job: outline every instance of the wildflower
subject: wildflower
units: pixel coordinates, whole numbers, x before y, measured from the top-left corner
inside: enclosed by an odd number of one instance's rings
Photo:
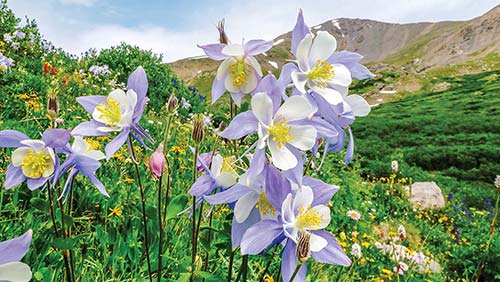
[[[114,216],[121,217],[122,215],[122,211],[119,207],[115,207],[113,208],[109,208],[110,212],[108,216]]]
[[[28,250],[32,239],[32,231],[30,228],[26,233],[19,237],[2,242],[0,242],[0,281],[6,281],[27,282],[31,280],[32,274],[30,267],[19,261],[24,257]]]
[[[57,180],[68,171],[70,171],[66,180],[61,197],[66,193],[66,195],[71,191],[72,187],[71,188],[72,181],[77,174],[80,173],[88,178],[91,183],[98,189],[100,193],[109,198],[109,196],[102,182],[98,180],[95,174],[97,170],[101,165],[99,161],[105,158],[105,155],[100,151],[92,149],[91,145],[85,141],[82,137],[75,136],[71,147],[67,146],[63,152],[66,154],[66,159],[56,172],[54,179]],[[53,184],[55,184],[55,180]]]
[[[296,193],[294,197],[290,192],[287,196],[283,195],[281,189],[277,188],[276,199],[283,198],[280,210],[280,221],[270,219],[262,220],[255,224],[246,231],[243,237],[241,245],[241,250],[242,254],[258,254],[273,242],[278,243],[283,240],[278,238],[286,238],[286,242],[282,257],[282,273],[284,281],[289,281],[298,263],[301,263],[297,276],[296,281],[304,281],[307,273],[307,268],[306,264],[299,261],[297,257],[297,245],[303,233],[309,236],[309,244],[311,257],[320,262],[338,265],[349,266],[351,263],[350,259],[346,256],[336,239],[328,232],[321,230],[329,224],[330,220],[330,209],[324,204],[331,199],[323,196],[319,193],[314,193],[310,187],[302,186]],[[268,198],[274,198],[269,195]]]
[[[252,110],[244,112],[236,116],[225,131],[219,135],[227,139],[238,139],[253,132],[257,131],[259,138],[256,148],[262,152],[255,152],[262,155],[266,146],[270,149],[272,162],[277,168],[284,170],[295,168],[299,162],[294,152],[298,150],[310,150],[315,144],[317,132],[314,126],[310,125],[299,125],[295,123],[305,119],[313,113],[313,109],[305,97],[299,96],[293,96],[288,98],[277,110],[271,98],[266,92],[261,92],[254,95],[251,100]]]
[[[392,172],[395,174],[397,174],[398,170],[398,161],[394,160],[393,160],[391,164]]]
[[[351,246],[351,255],[352,255],[357,258],[360,259],[362,256],[361,246],[359,244],[355,243]]]
[[[18,38],[22,40],[23,39],[25,38],[25,33],[21,31],[15,31],[13,34],[13,36]]]
[[[406,238],[406,230],[404,226],[402,225],[399,226],[397,231],[399,236],[402,241]]]
[[[164,147],[163,143],[160,143],[160,144],[156,150],[152,155],[149,162],[149,168],[151,172],[155,178],[159,178],[162,176],[164,167],[165,165],[165,157],[163,151],[164,151]]]
[[[128,177],[124,179],[124,182],[128,184],[136,182],[135,181],[135,179],[134,178],[130,178]]]
[[[177,110],[178,106],[178,100],[175,94],[171,94],[168,101],[166,106],[167,110],[169,113],[173,113]]]
[[[170,151],[184,155],[186,153],[184,149],[183,149],[179,146],[172,146],[170,150]]]
[[[357,221],[360,220],[361,216],[361,215],[358,211],[354,210],[350,210],[347,212],[347,216],[348,216],[352,219]]]
[[[102,66],[94,65],[89,68],[89,72],[93,74],[94,76],[105,75],[110,74],[109,67],[106,65]]]
[[[206,172],[206,174],[199,177],[192,186],[190,190],[189,189],[189,194],[198,197],[209,194],[211,192],[216,188],[219,187],[227,188],[235,184],[237,175],[233,168],[224,165],[224,158],[219,154],[214,154],[210,168],[199,158],[198,159]]]
[[[273,44],[271,41],[257,40],[251,40],[243,44],[223,44],[219,43],[200,46],[209,58],[216,60],[223,60],[217,71],[216,77],[212,86],[212,103],[216,102],[226,90],[230,92],[233,100],[239,106],[245,94],[252,92],[256,88],[259,81],[263,74],[260,66],[254,56],[265,52],[271,48]]]
[[[140,126],[139,122],[141,118],[146,104],[148,100],[146,96],[148,87],[148,83],[145,71],[142,67],[138,67],[130,76],[128,80],[128,89],[126,93],[122,89],[117,89],[111,92],[108,97],[102,96],[89,96],[77,98],[77,101],[84,107],[86,111],[92,115],[92,120],[79,124],[72,132],[73,135],[89,136],[98,136],[107,135],[113,132],[120,132],[105,148],[106,158],[109,159],[127,140],[130,152],[131,144],[129,136],[137,140],[141,145],[145,146],[144,139],[151,143],[154,142],[146,131]]]
[[[187,109],[191,107],[191,104],[183,97],[181,97],[182,108],[185,109]]]
[[[499,192],[500,192],[500,175],[497,175],[495,179],[494,184]]]
[[[16,148],[12,154],[12,162],[7,169],[4,185],[5,189],[9,189],[26,181],[29,189],[34,190],[45,184],[53,175],[58,164],[58,160],[55,154],[55,149],[66,146],[70,136],[68,131],[60,129],[49,129],[44,132],[42,136],[42,140],[31,140],[24,134],[18,131],[12,130],[6,130],[0,131],[0,147]]]

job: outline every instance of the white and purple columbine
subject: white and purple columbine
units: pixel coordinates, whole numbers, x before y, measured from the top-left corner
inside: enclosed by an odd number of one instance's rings
[[[0,243],[0,281],[27,282],[31,280],[32,274],[30,267],[19,261],[24,257],[28,250],[32,239],[32,230],[30,229],[24,234],[16,238],[5,241]]]
[[[120,89],[113,90],[108,96],[88,96],[76,98],[78,102],[82,105],[88,113],[92,115],[92,120],[80,124],[72,131],[72,135],[83,136],[102,136],[117,132],[118,134],[111,142],[107,144],[105,150],[107,160],[127,141],[130,151],[132,146],[129,137],[133,137],[142,145],[146,147],[144,140],[154,143],[148,133],[143,129],[139,123],[148,99],[146,96],[148,88],[148,83],[145,71],[142,67],[138,67],[129,77],[127,85],[127,93]]]
[[[243,44],[211,44],[200,46],[208,57],[215,60],[223,60],[217,71],[216,77],[214,80],[212,88],[212,103],[216,102],[226,90],[230,92],[233,100],[239,106],[245,94],[248,94],[255,90],[263,74],[259,62],[253,57],[269,50],[273,46],[273,41],[257,40],[251,40]]]

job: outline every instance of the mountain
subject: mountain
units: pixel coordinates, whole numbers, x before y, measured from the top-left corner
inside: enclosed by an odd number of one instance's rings
[[[466,21],[449,21],[432,23],[428,22],[422,23],[399,24],[379,22],[373,20],[341,18],[327,21],[310,29],[314,32],[321,30],[327,31],[337,38],[339,50],[347,50],[357,52],[364,56],[364,63],[370,63],[376,65],[402,66],[407,70],[418,72],[429,69],[472,61],[486,56],[493,53],[500,54],[500,4],[482,16]],[[217,69],[218,63],[202,57],[184,59],[171,63],[172,69],[183,79],[189,82],[199,76]],[[272,71],[275,64],[280,66],[288,59],[293,59],[290,50],[291,31],[279,36],[275,40],[275,45],[266,55],[258,58],[263,65],[264,69]]]

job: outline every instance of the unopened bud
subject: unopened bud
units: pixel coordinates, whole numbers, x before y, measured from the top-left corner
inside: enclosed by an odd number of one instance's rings
[[[391,164],[392,172],[395,174],[397,174],[398,170],[398,161],[394,160],[393,160]]]
[[[160,178],[162,175],[165,164],[165,156],[163,152],[164,151],[164,147],[163,143],[160,143],[160,144],[156,150],[152,155],[149,162],[149,168],[151,172],[155,178]]]
[[[53,119],[58,115],[59,109],[59,104],[58,97],[55,95],[49,95],[48,101],[47,104],[47,108],[49,116]]]
[[[225,32],[225,20],[223,19],[218,22],[217,28],[219,32],[219,42],[222,44],[226,44],[226,46],[229,42],[229,40],[226,33]]]
[[[178,101],[177,97],[173,94],[171,94],[167,103],[167,111],[171,113],[175,112],[177,110],[179,101]]]
[[[227,123],[223,121],[221,121],[218,128],[218,132],[220,133],[224,131],[227,127]]]
[[[200,271],[202,269],[203,265],[203,261],[202,257],[201,257],[197,255],[195,259],[195,269],[196,271]]]
[[[198,143],[198,144],[202,142],[204,137],[204,115],[202,114],[198,114],[194,116],[193,117],[193,125],[192,138],[194,142]]]
[[[297,243],[296,256],[299,262],[302,263],[306,262],[310,257],[311,256],[310,245],[310,240],[311,234],[306,232],[302,232]]]
[[[495,180],[494,183],[499,193],[500,191],[500,175],[497,175]]]

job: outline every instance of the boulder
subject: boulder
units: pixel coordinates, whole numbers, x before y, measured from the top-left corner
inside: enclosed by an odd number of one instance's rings
[[[442,208],[445,206],[445,202],[444,197],[440,188],[435,182],[416,182],[411,185],[411,190],[409,186],[405,187],[410,202],[411,202],[418,208],[425,208],[423,209],[432,208]]]

